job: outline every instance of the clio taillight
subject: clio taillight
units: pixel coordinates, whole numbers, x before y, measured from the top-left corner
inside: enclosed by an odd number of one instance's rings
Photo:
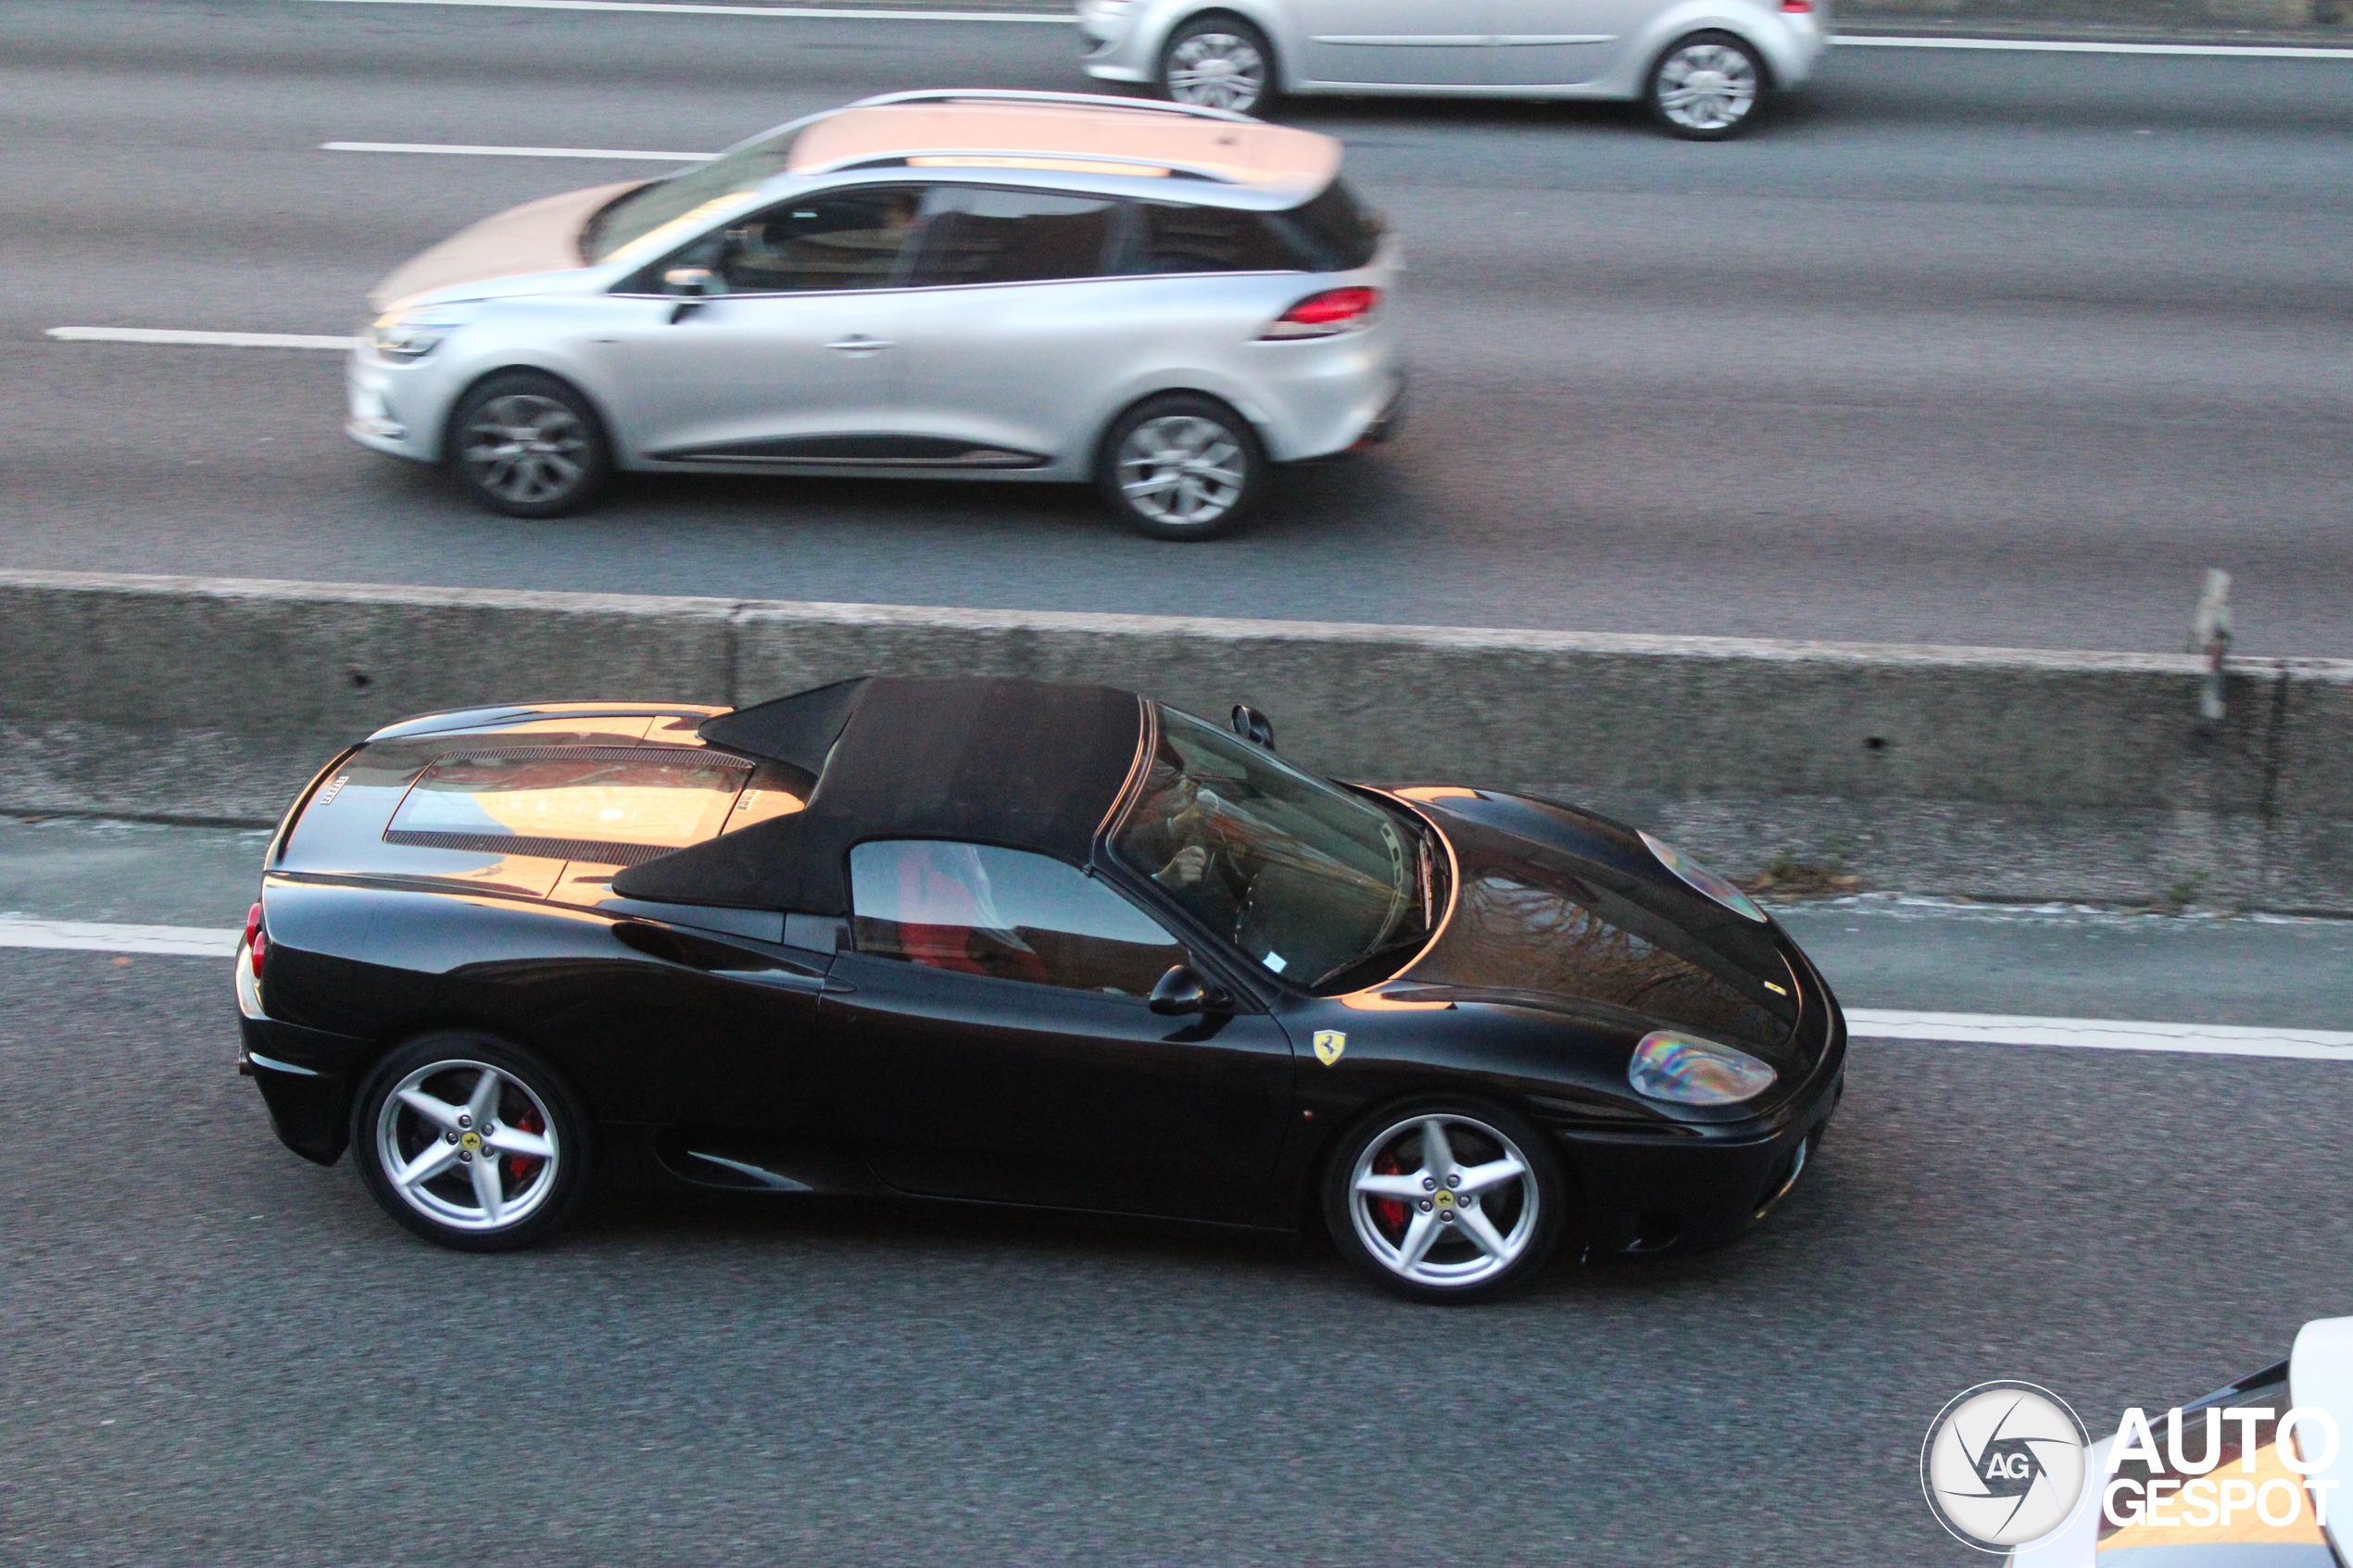
[[[1379,289],[1353,285],[1325,291],[1302,299],[1271,323],[1260,333],[1261,339],[1290,339],[1331,336],[1360,331],[1373,323],[1382,298]]]
[[[260,902],[255,902],[249,911],[245,922],[245,941],[249,952],[250,969],[257,982],[260,979],[263,970],[267,941],[263,922],[263,909]]]

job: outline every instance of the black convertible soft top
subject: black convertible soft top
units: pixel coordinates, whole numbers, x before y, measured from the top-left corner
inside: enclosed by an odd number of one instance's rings
[[[1142,699],[1117,688],[1009,679],[861,677],[720,715],[698,728],[706,744],[797,768],[817,779],[805,809],[628,868],[614,877],[613,891],[624,897],[837,915],[849,913],[848,850],[861,841],[887,838],[944,838],[1001,845],[1081,864],[1132,772],[1144,729]]]

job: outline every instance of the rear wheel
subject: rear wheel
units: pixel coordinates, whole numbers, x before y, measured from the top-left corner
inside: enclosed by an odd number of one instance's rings
[[[1752,47],[1730,31],[1704,31],[1686,36],[1669,46],[1652,69],[1644,98],[1654,117],[1671,134],[1692,140],[1724,140],[1744,129],[1758,102],[1766,79],[1764,64]]]
[[[494,1038],[464,1031],[427,1035],[392,1051],[370,1074],[355,1107],[352,1142],[369,1191],[393,1218],[422,1237],[457,1249],[482,1251],[516,1249],[540,1242],[569,1219],[585,1191],[590,1155],[585,1118],[558,1076],[536,1057]]]
[[[1274,52],[1262,31],[1245,19],[1227,13],[1196,17],[1176,28],[1163,51],[1157,83],[1161,95],[1172,101],[1265,117],[1277,95]]]
[[[1145,399],[1120,418],[1105,438],[1097,482],[1109,506],[1134,528],[1152,537],[1168,540],[1203,540],[1227,533],[1254,504],[1264,481],[1265,461],[1249,422],[1222,402],[1196,394],[1169,394]]]
[[[1398,1105],[1362,1121],[1337,1144],[1326,1173],[1324,1198],[1327,1224],[1337,1248],[1361,1271],[1394,1291],[1423,1302],[1459,1302],[1492,1295],[1539,1272],[1554,1248],[1562,1224],[1563,1189],[1556,1160],[1534,1128],[1504,1109],[1474,1100],[1436,1098]]]
[[[473,387],[461,401],[450,424],[448,464],[454,475],[480,502],[509,516],[552,519],[580,508],[604,488],[612,471],[609,445],[595,410],[576,389],[558,378],[538,371],[514,370],[494,374]]]

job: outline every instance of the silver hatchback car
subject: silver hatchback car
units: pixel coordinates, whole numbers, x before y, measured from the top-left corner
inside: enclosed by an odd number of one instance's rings
[[[1051,93],[937,92],[893,94],[785,125],[673,178],[554,196],[488,219],[398,269],[371,295],[377,316],[348,364],[349,434],[371,448],[448,468],[488,506],[518,517],[558,516],[588,502],[615,470],[1095,481],[1112,508],[1140,531],[1163,538],[1211,538],[1247,512],[1270,465],[1337,455],[1386,435],[1404,386],[1385,314],[1399,267],[1395,242],[1340,180],[1338,142],[1220,110]]]
[[[1077,0],[1085,70],[1100,80],[1147,84],[1170,100],[1265,115],[1280,93],[1641,100],[1663,128],[1685,139],[1721,140],[1743,129],[1766,90],[1793,88],[1808,78],[1831,37],[1829,0]]]

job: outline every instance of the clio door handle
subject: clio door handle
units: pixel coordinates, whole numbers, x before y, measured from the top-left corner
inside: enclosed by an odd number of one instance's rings
[[[854,354],[870,354],[894,346],[892,340],[883,340],[854,333],[849,337],[824,345],[828,349]]]

